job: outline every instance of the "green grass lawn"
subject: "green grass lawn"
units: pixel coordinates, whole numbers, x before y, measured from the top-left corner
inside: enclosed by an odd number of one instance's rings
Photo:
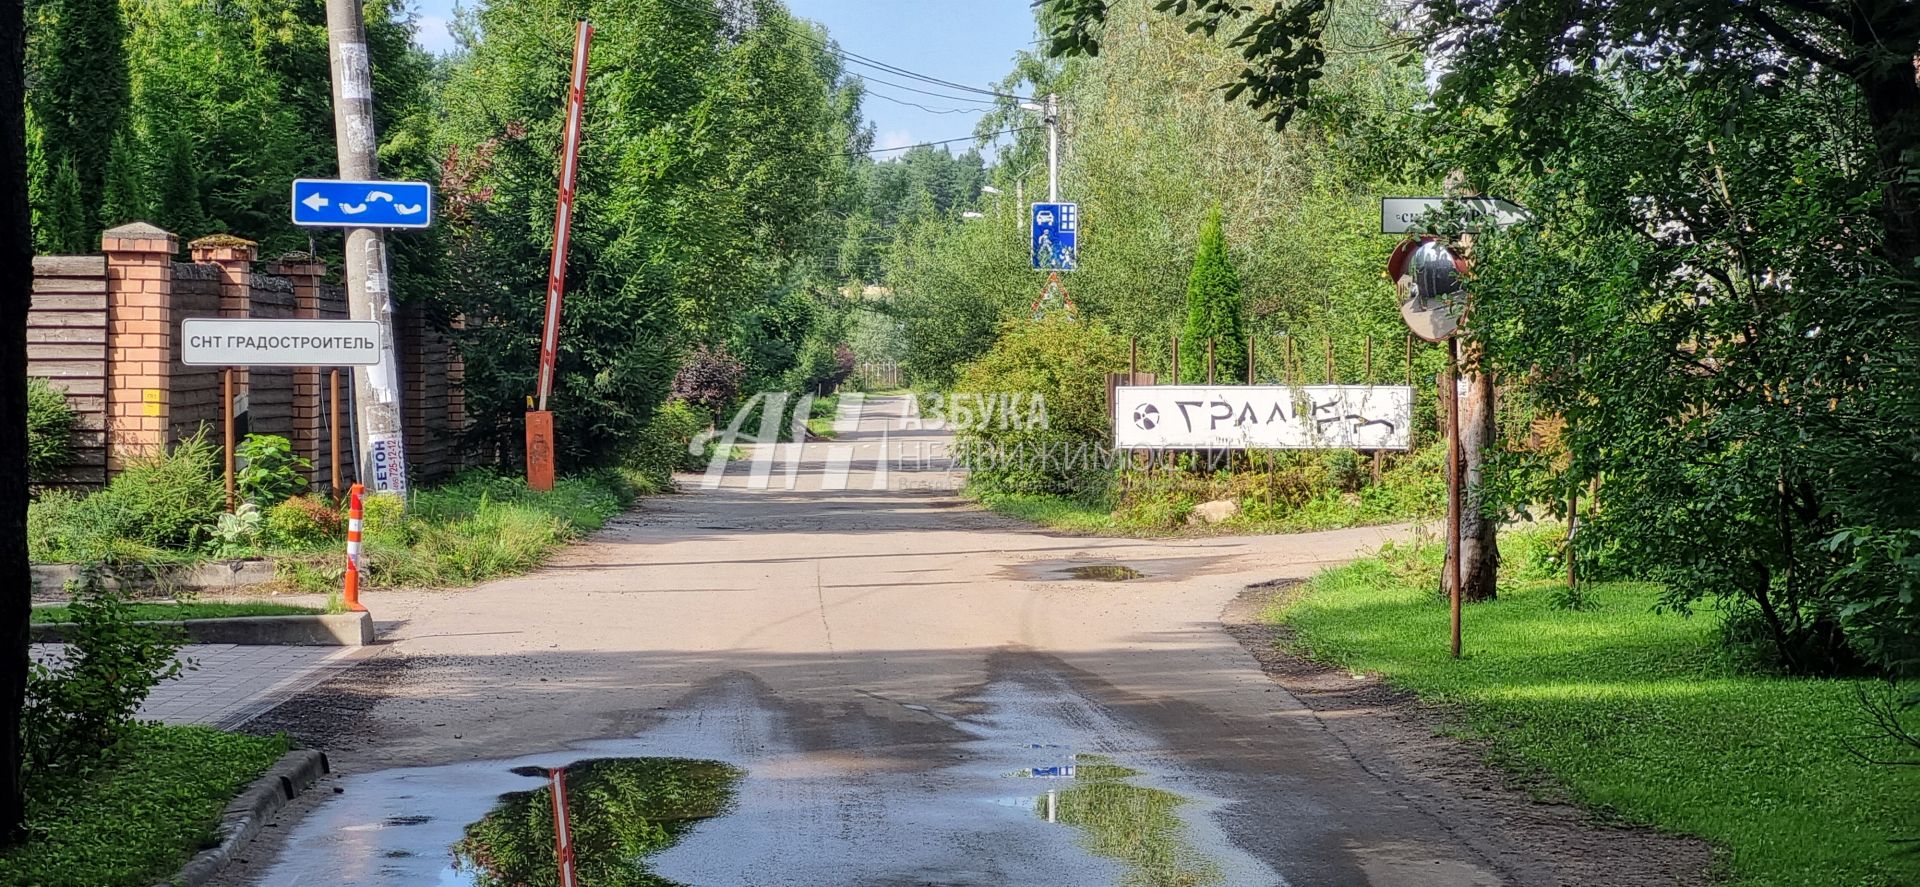
[[[165,621],[253,616],[301,615],[323,613],[322,609],[263,602],[185,602],[181,603],[136,603],[128,605],[134,619],[144,621]],[[63,606],[33,607],[31,620],[36,623],[56,623],[72,621],[67,609]]]
[[[1068,497],[1037,494],[986,494],[975,492],[974,496],[979,502],[994,512],[1050,528],[1093,533],[1123,533],[1128,530],[1104,507]]]
[[[1900,756],[1887,745],[1867,740],[1856,693],[1876,686],[1873,681],[1790,678],[1743,673],[1719,652],[1716,615],[1655,613],[1659,587],[1631,583],[1597,584],[1592,609],[1571,612],[1550,606],[1554,582],[1520,583],[1497,601],[1469,606],[1464,618],[1464,659],[1453,663],[1447,656],[1448,609],[1403,553],[1384,556],[1322,573],[1273,616],[1291,626],[1304,653],[1357,672],[1374,673],[1427,699],[1454,705],[1461,734],[1485,740],[1495,762],[1526,775],[1544,775],[1575,801],[1624,820],[1706,838],[1722,850],[1726,872],[1737,885],[1920,885],[1920,768],[1869,765],[1849,752],[1847,744]]]
[[[0,883],[23,885],[87,885],[91,887],[145,887],[169,879],[188,858],[211,843],[219,815],[229,801],[289,748],[285,738],[230,734],[202,727],[141,726],[115,751],[107,765],[84,780],[62,784],[36,784],[29,798],[28,815],[32,836],[27,844],[0,856]]]

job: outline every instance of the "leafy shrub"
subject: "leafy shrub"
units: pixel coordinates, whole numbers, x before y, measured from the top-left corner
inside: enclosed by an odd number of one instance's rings
[[[244,502],[233,512],[220,515],[211,533],[210,546],[212,553],[217,557],[225,558],[240,557],[256,552],[260,543],[264,526],[264,517],[258,506],[250,502]]]
[[[67,608],[73,623],[67,628],[65,654],[57,666],[36,660],[30,667],[23,719],[28,766],[35,776],[71,776],[83,773],[126,733],[140,705],[155,686],[179,673],[183,666],[175,657],[180,644],[169,630],[138,623],[123,593],[107,587],[91,567],[69,586],[72,598]]]
[[[263,508],[270,507],[308,490],[310,486],[306,473],[312,468],[310,461],[293,453],[290,440],[277,435],[248,434],[236,449],[236,455],[242,466],[236,471],[236,485],[242,499]]]
[[[370,541],[377,539],[385,543],[402,546],[410,546],[415,541],[413,523],[406,514],[406,501],[397,495],[377,495],[369,493],[363,496],[362,508],[363,528],[363,539]],[[420,498],[430,503],[436,500],[422,495]],[[433,519],[430,515],[422,519]]]
[[[982,490],[1012,493],[1049,493],[1087,496],[1103,494],[1111,475],[1101,458],[1112,431],[1105,407],[1105,374],[1127,365],[1127,342],[1099,322],[1073,320],[1058,314],[1036,321],[1014,321],[1004,326],[1000,337],[986,354],[960,370],[958,393],[990,397],[1022,395],[1028,404],[1037,396],[1045,400],[1045,422],[978,422],[956,429],[962,456],[971,462],[971,481]]]
[[[38,559],[113,562],[157,552],[198,550],[210,537],[224,508],[225,489],[218,474],[218,451],[201,435],[180,443],[171,453],[137,458],[101,490],[78,500],[50,494],[29,511],[29,544]]]
[[[297,546],[313,546],[344,540],[344,516],[327,502],[312,496],[295,496],[279,503],[267,511],[266,528],[269,538],[278,543]]]
[[[78,495],[69,490],[46,491],[28,505],[27,520],[27,541],[29,557],[32,562],[45,563],[57,561],[67,548],[66,535],[74,525],[73,516],[81,500]]]
[[[686,401],[674,400],[661,406],[647,424],[633,445],[627,460],[629,466],[653,482],[664,485],[674,471],[696,471],[705,468],[706,453],[691,453],[693,441],[711,425],[711,418],[700,407]]]
[[[70,464],[72,457],[72,436],[79,418],[71,408],[63,391],[41,378],[28,378],[27,383],[27,419],[28,427],[27,462],[29,481],[36,484],[45,483]]]
[[[1566,529],[1564,525],[1546,523],[1527,527],[1510,529],[1500,536],[1500,572],[1516,580],[1530,581],[1565,578]]]
[[[704,345],[699,345],[690,351],[673,381],[670,400],[696,405],[711,415],[718,415],[739,397],[745,366],[723,348],[709,348]]]

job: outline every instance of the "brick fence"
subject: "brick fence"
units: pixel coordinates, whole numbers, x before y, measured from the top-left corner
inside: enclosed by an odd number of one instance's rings
[[[97,487],[138,456],[157,452],[205,430],[218,444],[222,410],[222,370],[180,364],[181,321],[195,317],[347,317],[344,291],[325,281],[326,264],[308,254],[285,255],[256,273],[257,245],[240,238],[218,234],[189,243],[191,262],[176,262],[177,236],[142,222],[105,231],[101,256],[38,256],[28,325],[29,373],[64,389],[79,418],[73,463],[55,482],[61,486]],[[408,453],[414,481],[431,481],[453,473],[461,464],[464,419],[460,360],[445,337],[412,308],[403,305],[396,320],[396,340],[402,359]],[[310,481],[323,490],[332,484],[328,455],[329,369],[260,367],[235,371],[236,431],[287,436],[298,454],[313,462]],[[349,370],[340,371],[340,422],[350,422],[352,385]],[[342,470],[352,471],[352,434],[340,428]]]

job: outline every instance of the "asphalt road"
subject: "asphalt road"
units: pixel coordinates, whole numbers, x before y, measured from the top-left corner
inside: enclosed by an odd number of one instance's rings
[[[228,884],[474,884],[447,850],[500,794],[541,785],[511,770],[606,757],[662,756],[722,760],[743,769],[731,813],[702,822],[648,862],[656,875],[687,885],[1103,885],[1118,884],[1467,885],[1568,883],[1541,848],[1435,808],[1271,679],[1221,624],[1221,613],[1250,585],[1301,577],[1369,550],[1402,530],[1366,529],[1284,536],[1139,540],[1066,536],[1018,525],[960,502],[941,458],[947,435],[903,427],[901,399],[870,400],[859,428],[802,449],[760,447],[772,476],[756,483],[751,460],[733,463],[712,489],[690,476],[686,494],[653,499],[544,571],[466,591],[370,594],[390,646],[352,686],[334,685],[268,719],[329,745],[340,791],[304,802],[225,879]],[[1102,844],[1097,823],[1046,820],[1046,802],[1086,780],[1034,778],[1030,769],[1096,761],[1128,767],[1118,819],[1140,818],[1158,860]],[[1074,578],[1073,567],[1123,565],[1143,575],[1119,583]]]

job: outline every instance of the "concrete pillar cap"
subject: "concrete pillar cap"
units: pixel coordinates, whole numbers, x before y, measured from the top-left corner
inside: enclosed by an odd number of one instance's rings
[[[178,251],[178,239],[175,234],[145,222],[133,222],[104,231],[102,235],[102,250],[108,252],[148,252],[172,255]]]

